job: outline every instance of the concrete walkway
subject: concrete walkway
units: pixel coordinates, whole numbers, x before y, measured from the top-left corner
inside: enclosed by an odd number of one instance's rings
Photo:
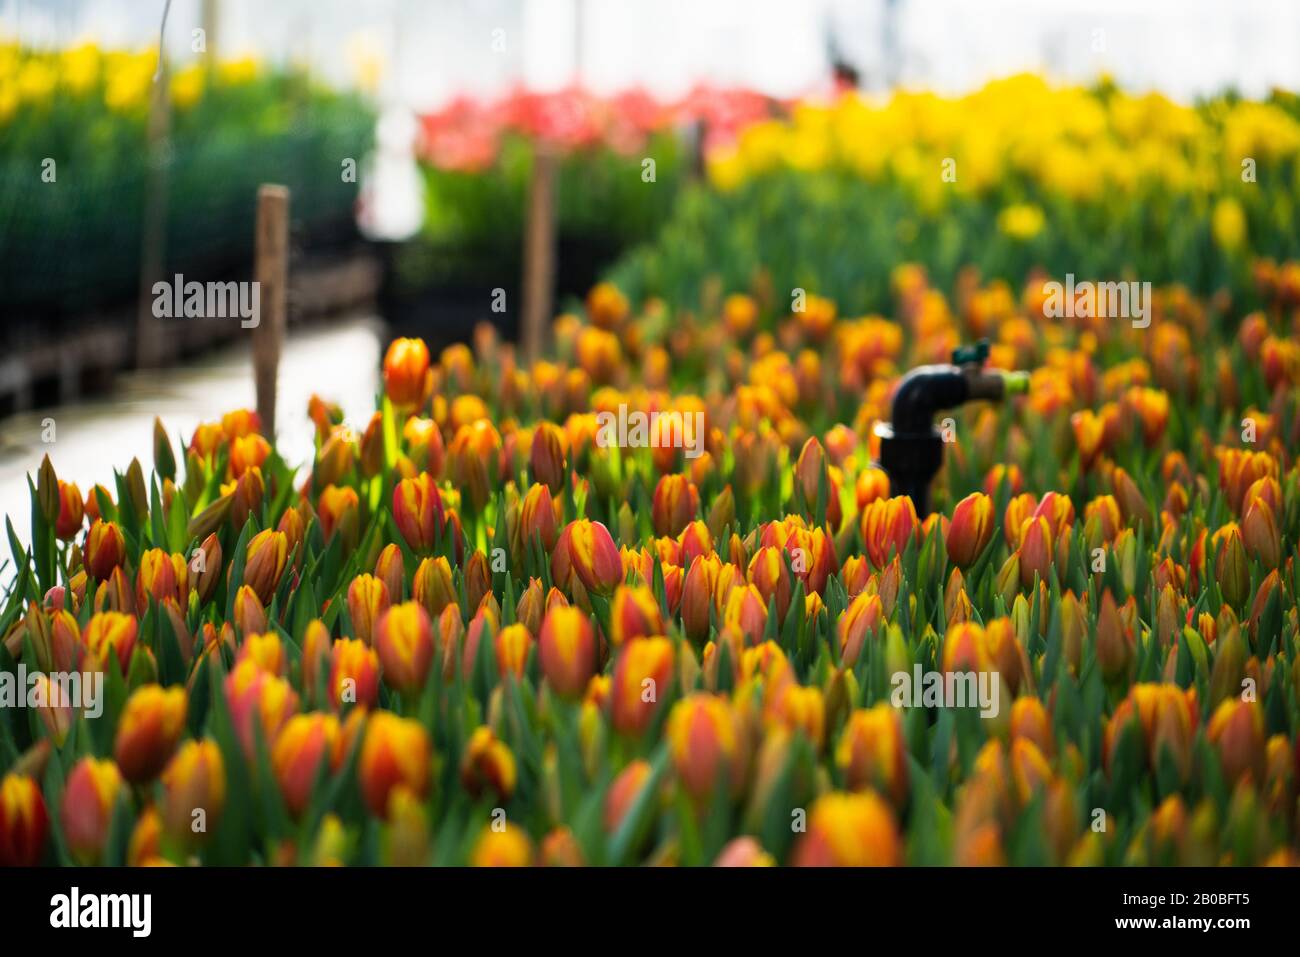
[[[240,343],[187,366],[121,375],[116,391],[108,397],[20,414],[0,422],[0,512],[10,517],[24,544],[30,539],[30,508],[26,477],[34,474],[47,452],[61,480],[75,482],[84,495],[96,482],[113,491],[113,469],[124,470],[136,456],[149,474],[152,469],[152,433],[154,416],[160,416],[172,439],[179,465],[183,460],[183,446],[199,423],[217,419],[226,411],[255,405],[248,345]],[[313,453],[313,426],[305,411],[312,392],[341,405],[348,423],[362,431],[370,417],[378,387],[382,325],[376,317],[360,316],[290,332],[281,363],[277,407],[277,428],[281,453],[289,464],[307,466]],[[0,592],[12,578],[12,557],[7,538],[0,529],[0,560],[8,564],[0,574]],[[54,442],[43,442],[43,433],[53,421]]]

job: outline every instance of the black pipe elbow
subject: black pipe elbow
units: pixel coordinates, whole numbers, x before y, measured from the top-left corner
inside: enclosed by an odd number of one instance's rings
[[[953,365],[928,365],[913,369],[903,377],[896,389],[891,408],[891,422],[895,433],[922,433],[931,431],[935,412],[964,404],[970,397],[969,380],[960,368]]]

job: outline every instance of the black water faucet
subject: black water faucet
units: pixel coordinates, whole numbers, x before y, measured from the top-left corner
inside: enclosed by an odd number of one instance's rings
[[[896,387],[891,408],[891,423],[877,423],[874,432],[880,440],[880,466],[889,474],[891,495],[910,495],[918,515],[923,518],[931,513],[929,487],[943,462],[944,435],[933,423],[935,413],[978,400],[1001,400],[1004,396],[1025,393],[1028,388],[1028,373],[983,368],[989,353],[989,341],[984,339],[975,344],[955,349],[950,365],[938,364],[918,367],[905,374]]]

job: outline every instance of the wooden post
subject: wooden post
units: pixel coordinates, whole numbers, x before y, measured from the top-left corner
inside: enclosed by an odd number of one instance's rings
[[[556,241],[555,198],[559,157],[552,148],[539,143],[535,151],[530,187],[524,241],[523,305],[521,338],[525,360],[530,366],[542,353],[546,326],[552,312]]]
[[[288,255],[289,190],[286,186],[265,184],[259,188],[256,221],[255,280],[258,284],[259,320],[253,331],[252,347],[257,411],[261,419],[264,432],[268,437],[275,435],[275,422],[278,366],[285,332]]]
[[[140,287],[136,329],[136,365],[145,369],[161,364],[172,340],[163,335],[159,319],[153,315],[154,285],[161,280],[165,264],[166,228],[168,200],[168,169],[171,159],[168,69],[160,46],[158,70],[151,96],[147,130],[145,191],[141,238]]]

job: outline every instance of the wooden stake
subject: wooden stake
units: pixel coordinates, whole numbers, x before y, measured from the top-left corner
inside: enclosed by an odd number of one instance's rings
[[[262,422],[264,433],[269,437],[275,434],[275,421],[278,367],[285,331],[288,258],[289,189],[285,186],[265,184],[259,188],[256,221],[255,280],[259,286],[260,320],[253,330],[253,359],[257,410]]]
[[[136,326],[136,365],[142,369],[162,365],[173,339],[163,336],[162,324],[153,313],[154,285],[162,279],[165,262],[166,230],[170,152],[169,130],[170,126],[169,77],[165,59],[160,52],[158,75],[151,92],[146,151],[145,198],[142,222],[139,302]]]
[[[558,154],[549,147],[538,145],[534,157],[524,242],[523,307],[521,337],[525,361],[531,365],[541,354],[544,345],[545,329],[552,312],[556,240],[555,201],[558,161]]]

